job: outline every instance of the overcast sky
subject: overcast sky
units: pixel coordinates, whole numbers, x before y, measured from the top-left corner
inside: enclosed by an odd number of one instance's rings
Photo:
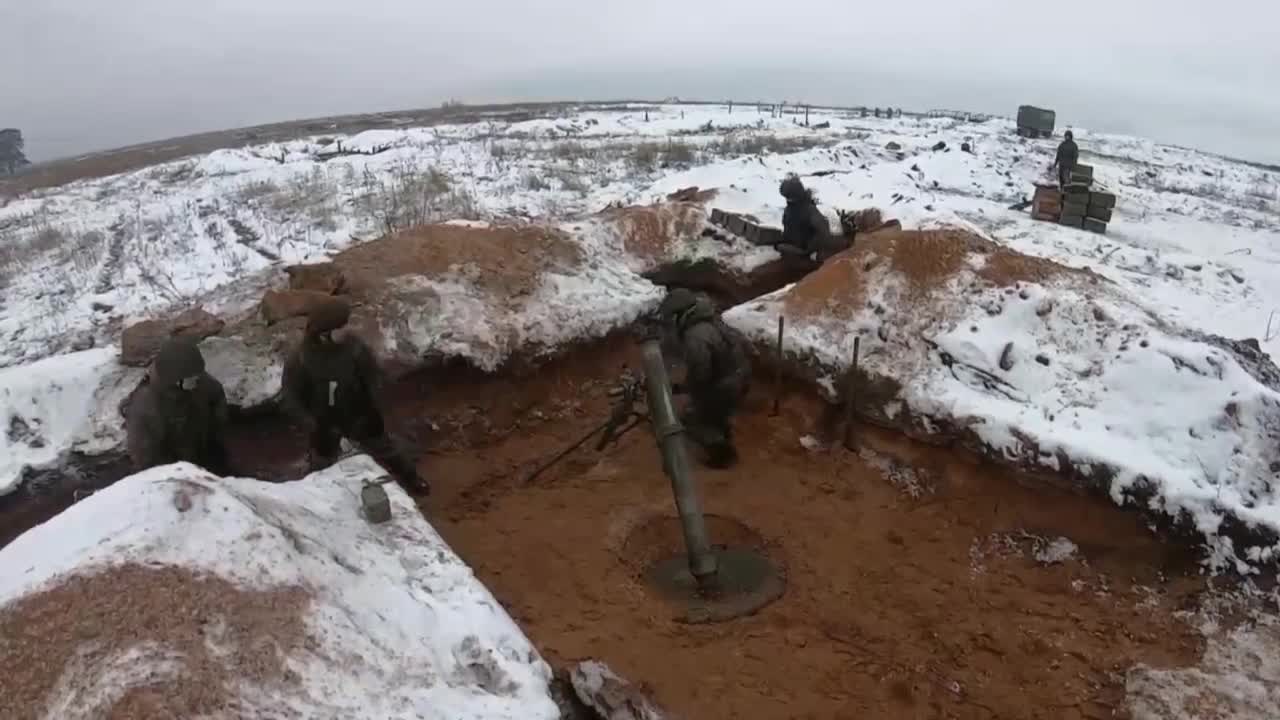
[[[1081,0],[1042,2],[1003,0],[786,1],[736,0],[340,0],[0,0],[0,125],[22,128],[33,161],[205,130],[323,115],[434,106],[451,97],[464,101],[689,97],[754,99],[980,110],[1012,116],[1023,102],[1055,108],[1061,124],[1137,134],[1253,159],[1280,162],[1280,4],[1267,0]]]

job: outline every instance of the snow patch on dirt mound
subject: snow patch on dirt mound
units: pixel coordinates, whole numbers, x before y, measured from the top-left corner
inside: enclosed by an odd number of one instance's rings
[[[629,323],[659,300],[659,289],[626,268],[612,249],[598,242],[598,236],[551,224],[539,225],[474,227],[455,225],[428,226],[361,245],[337,256],[333,262],[347,275],[352,294],[375,307],[384,350],[411,365],[428,356],[464,358],[483,370],[493,371],[514,355],[537,357],[576,341],[598,337]]]
[[[1211,605],[1198,616],[1201,633],[1206,637],[1206,647],[1200,662],[1192,667],[1166,669],[1140,665],[1128,671],[1126,678],[1127,704],[1135,720],[1268,720],[1275,717],[1277,705],[1280,701],[1280,660],[1275,649],[1280,643],[1280,624],[1270,612],[1246,611],[1244,620],[1232,628],[1217,614],[1220,609]],[[1239,609],[1233,609],[1232,614],[1239,615]]]
[[[100,453],[121,446],[124,440],[123,427],[118,414],[119,406],[142,379],[143,370],[121,366],[115,349],[94,349],[49,358],[24,366],[0,370],[0,485],[0,495],[11,492],[21,480],[27,468],[41,468],[56,464],[69,452]]]
[[[724,267],[753,268],[741,246],[701,236],[706,211],[694,203],[666,203],[602,213],[574,223],[445,223],[425,226],[354,246],[326,262],[292,266],[278,277],[255,276],[253,282],[262,303],[247,309],[241,288],[220,333],[201,342],[208,372],[223,383],[229,403],[246,409],[271,404],[279,393],[284,361],[300,339],[305,318],[288,316],[304,312],[307,300],[338,292],[354,305],[351,325],[394,371],[417,369],[429,363],[461,359],[485,371],[495,371],[514,358],[536,360],[576,343],[597,339],[626,326],[658,304],[664,291],[642,275],[664,264],[690,257],[707,258]],[[96,349],[0,371],[0,412],[9,432],[0,437],[0,494],[12,489],[22,477],[23,468],[53,466],[74,449],[93,454],[119,449],[124,443],[122,403],[144,378],[146,369],[122,367],[115,349]],[[279,318],[273,310],[289,310]]]
[[[358,515],[360,484],[383,474],[368,457],[356,456],[293,484],[267,484],[248,479],[217,479],[185,463],[156,468],[120,481],[18,538],[0,553],[0,661],[7,682],[0,709],[4,717],[90,718],[117,712],[129,716],[424,718],[553,718],[559,715],[549,696],[550,670],[509,617],[394,483],[385,486],[392,504],[392,521],[371,526]]]
[[[1254,375],[1238,354],[1167,323],[1100,276],[1020,254],[968,232],[943,230],[875,233],[797,284],[730,311],[725,318],[765,348],[772,344],[779,314],[787,318],[788,356],[833,397],[842,395],[855,337],[861,337],[859,408],[864,415],[922,435],[949,435],[1012,463],[1069,473],[1122,503],[1133,499],[1156,511],[1189,521],[1210,541],[1213,563],[1267,561],[1278,551],[1273,538],[1255,547],[1237,548],[1221,530],[1227,516],[1273,532],[1280,529],[1280,502],[1271,468],[1280,444],[1280,394]]]
[[[636,206],[607,210],[598,215],[595,223],[602,240],[612,251],[625,260],[629,268],[638,273],[648,273],[663,265],[711,260],[729,271],[744,274],[760,269],[764,265],[781,257],[772,247],[754,245],[739,237],[728,235],[726,240],[715,240],[703,235],[710,227],[706,208],[698,202],[671,202],[642,206]]]

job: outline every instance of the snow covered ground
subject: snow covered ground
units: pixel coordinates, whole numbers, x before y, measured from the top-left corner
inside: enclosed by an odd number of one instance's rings
[[[547,218],[575,236],[586,254],[579,272],[551,273],[514,315],[500,317],[479,302],[465,270],[430,284],[437,304],[388,336],[412,355],[432,346],[495,368],[513,344],[554,344],[606,330],[654,304],[660,291],[639,276],[646,264],[625,246],[625,231],[593,214],[612,204],[648,203],[689,185],[720,190],[712,205],[779,224],[778,182],[787,171],[802,175],[828,213],[877,206],[909,228],[960,226],[1027,254],[1094,271],[1115,284],[1105,294],[1047,282],[1024,284],[1012,296],[989,290],[927,330],[937,349],[969,366],[997,372],[1008,340],[1015,340],[1006,396],[921,364],[903,398],[915,410],[969,419],[990,446],[1016,452],[1030,440],[1050,467],[1064,458],[1117,466],[1119,490],[1143,477],[1157,479],[1157,504],[1193,512],[1220,560],[1231,553],[1215,534],[1223,507],[1248,520],[1280,528],[1280,504],[1268,466],[1278,397],[1220,349],[1187,337],[1176,326],[1257,341],[1273,357],[1280,349],[1280,173],[1194,151],[1076,128],[1083,159],[1120,201],[1105,237],[1039,222],[1009,208],[1045,177],[1057,141],[1018,139],[1006,119],[974,124],[945,118],[868,119],[841,111],[812,111],[808,128],[794,114],[776,118],[754,106],[669,106],[569,112],[558,118],[374,131],[229,150],[29,194],[0,209],[0,493],[11,490],[25,466],[46,465],[73,449],[94,453],[120,446],[117,406],[141,375],[115,362],[121,326],[196,302],[223,316],[250,309],[283,263],[316,262],[387,231],[430,221]],[[354,516],[355,492],[373,468],[358,458],[298,484],[271,487],[240,479],[214,483],[191,468],[145,472],[94,496],[0,552],[0,603],[31,596],[61,572],[81,572],[124,560],[174,562],[256,589],[299,583],[312,589],[306,624],[318,643],[288,657],[301,682],[286,693],[263,685],[240,694],[245,703],[283,703],[308,716],[538,717],[553,712],[546,697],[546,669],[507,617],[392,485],[395,523],[372,529]],[[241,400],[266,398],[279,380],[275,363],[249,361],[234,337],[206,341],[210,367]],[[871,318],[852,318],[841,327],[817,325],[790,337],[839,365],[857,328],[876,336]],[[679,246],[679,257],[715,256],[740,270],[774,259],[772,250],[704,241]],[[731,314],[743,327],[776,323],[775,297]],[[67,696],[101,703],[120,696],[119,682]],[[892,307],[893,280],[877,275],[877,299]],[[1185,676],[1153,674],[1132,679],[1172,686]],[[155,669],[163,677],[177,668],[152,648]],[[78,709],[49,708],[75,718]]]
[[[1119,206],[1106,237],[1035,221],[1008,208],[1045,175],[1056,141],[1018,139],[1005,119],[974,124],[946,118],[863,118],[841,111],[812,111],[807,129],[796,114],[776,118],[754,106],[669,106],[574,112],[558,118],[374,131],[216,152],[131,173],[36,192],[0,208],[0,247],[7,248],[0,314],[0,363],[10,416],[58,424],[45,430],[53,439],[26,458],[21,423],[3,441],[11,451],[0,486],[10,488],[22,463],[43,463],[87,433],[64,428],[85,426],[88,393],[111,364],[104,349],[31,363],[76,348],[114,343],[122,324],[196,301],[222,312],[248,309],[281,263],[321,260],[361,239],[425,220],[513,218],[540,215],[559,218],[587,252],[584,269],[549,275],[519,312],[495,320],[484,313],[465,273],[431,282],[434,306],[391,334],[407,355],[442,347],[493,368],[514,343],[554,345],[626,320],[652,304],[659,292],[635,273],[644,269],[623,247],[618,228],[586,214],[616,203],[649,202],[691,184],[720,190],[713,205],[776,224],[782,218],[776,183],[787,171],[801,174],[828,211],[878,206],[910,227],[953,225],[975,229],[1021,252],[1095,270],[1158,316],[1230,337],[1256,337],[1268,353],[1280,349],[1280,313],[1267,328],[1280,296],[1273,269],[1280,243],[1277,173],[1189,150],[1076,129],[1077,138],[1100,183],[1119,194]],[[1234,472],[1221,447],[1189,466],[1187,453],[1166,448],[1135,427],[1131,446],[1174,475],[1203,475],[1201,463]],[[705,242],[681,248],[688,258],[710,253],[749,268],[774,257],[772,250]],[[274,366],[252,367],[251,377],[225,377],[234,394],[262,399],[273,391]],[[244,365],[236,342],[210,341],[214,369]],[[1077,445],[1078,433],[1058,422],[1039,435],[1046,445]],[[1210,413],[1221,409],[1215,394],[1213,409],[1188,401],[1160,412]],[[1038,381],[1060,388],[1066,361]],[[1134,375],[1144,375],[1149,360],[1131,355]],[[996,408],[975,404],[967,412],[998,414]],[[1142,386],[1133,386],[1130,400],[1142,404]]]
[[[219,479],[183,463],[135,475],[95,494],[50,521],[29,531],[0,552],[0,614],[17,613],[17,622],[38,622],[41,595],[120,566],[179,567],[198,576],[211,575],[243,591],[264,592],[299,587],[307,596],[298,609],[304,638],[276,661],[292,672],[275,682],[255,683],[254,668],[228,666],[233,682],[226,690],[240,703],[237,716],[282,717],[289,710],[299,717],[390,718],[557,718],[560,714],[549,696],[550,669],[497,602],[422,517],[410,499],[393,483],[384,486],[392,503],[392,521],[372,526],[359,515],[361,482],[385,476],[366,456],[356,456],[292,484],[271,484],[245,479]],[[117,615],[83,633],[50,629],[39,657],[40,672],[24,675],[25,685],[8,676],[0,707],[3,717],[100,718],[133,687],[151,687],[186,698],[186,687],[212,681],[180,645],[184,623],[222,631],[205,635],[213,665],[232,662],[241,649],[225,645],[244,626],[254,644],[263,640],[251,616],[190,616],[200,608],[214,614],[227,597],[186,597],[180,588],[160,589],[163,596],[190,603],[169,608],[161,625],[138,624],[127,598],[84,597],[68,611],[61,627],[96,621],[93,606],[123,600]],[[150,596],[151,588],[128,587],[138,597]],[[172,705],[178,717],[193,716]]]
[[[39,468],[58,462],[66,452],[75,451],[90,454],[106,452],[124,444],[124,432],[116,410],[142,379],[142,370],[120,366],[116,361],[118,353],[113,348],[100,348],[46,358],[26,365],[0,369],[0,406],[5,414],[3,432],[0,436],[0,496],[12,489],[21,478],[25,467]]]
[[[276,263],[312,261],[387,230],[435,220],[572,215],[617,203],[651,200],[650,183],[672,169],[727,155],[739,155],[769,147],[784,149],[838,141],[840,131],[811,132],[785,119],[767,120],[740,108],[728,116],[721,109],[657,110],[646,124],[643,111],[615,113],[587,112],[565,119],[369,131],[347,138],[318,138],[214,153],[129,173],[34,193],[0,208],[0,225],[5,303],[0,312],[0,366],[30,361],[92,338],[107,344],[120,324],[207,294]],[[340,146],[343,152],[366,151],[378,154],[325,156]],[[729,132],[730,123],[751,128]]]
[[[775,118],[747,106],[670,106],[644,111],[586,111],[554,119],[370,131],[346,138],[319,138],[218,152],[151,168],[34,193],[0,208],[0,273],[5,279],[0,321],[0,366],[30,361],[93,339],[107,344],[119,324],[207,294],[275,263],[311,261],[391,228],[431,219],[569,216],[615,203],[645,202],[687,185],[723,188],[719,206],[779,222],[778,179],[785,172],[830,174],[806,179],[828,209],[879,205],[911,227],[948,223],[976,227],[1023,252],[1095,269],[1185,323],[1233,337],[1258,337],[1269,352],[1280,347],[1280,316],[1267,327],[1273,310],[1280,309],[1280,290],[1269,280],[1280,253],[1280,174],[1189,150],[1076,129],[1077,138],[1100,183],[1120,194],[1117,214],[1106,237],[1044,224],[1006,209],[1045,175],[1056,141],[1018,139],[1004,119],[979,123],[907,117],[885,120],[815,110],[810,124],[831,123],[824,130],[799,127],[797,115]],[[382,150],[375,155],[333,155],[340,143],[343,152]],[[940,140],[948,151],[929,151]]]

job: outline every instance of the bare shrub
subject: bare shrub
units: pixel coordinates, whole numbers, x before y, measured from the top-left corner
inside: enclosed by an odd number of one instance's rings
[[[552,176],[560,185],[562,190],[575,193],[580,196],[584,196],[588,194],[590,190],[590,183],[583,177],[579,174],[566,169],[558,169],[553,172]]]
[[[495,140],[489,144],[489,152],[492,163],[500,169],[504,169],[513,164],[520,162],[529,155],[529,146],[519,141],[499,141]]]
[[[399,230],[445,218],[459,218],[470,219],[478,216],[476,199],[469,190],[454,187],[448,175],[433,167],[422,169],[413,158],[405,158],[393,166],[389,176],[385,179],[366,169],[361,186],[361,192],[353,201],[358,211],[388,234]]]
[[[596,151],[581,142],[575,141],[568,141],[554,144],[551,154],[556,158],[573,162],[588,159],[596,155]]]
[[[550,185],[539,173],[532,171],[528,171],[523,177],[521,181],[523,187],[527,190],[536,192],[545,191],[551,189]]]
[[[41,255],[56,251],[64,246],[67,240],[66,236],[61,228],[42,223],[36,228],[27,245],[28,252]]]
[[[23,255],[21,245],[11,236],[7,234],[0,234],[0,288],[5,288],[12,277],[20,272],[23,266]]]
[[[118,194],[118,188],[115,183],[99,185],[94,192],[94,200],[99,202],[108,200],[114,197]]]
[[[632,150],[630,158],[630,162],[636,167],[641,170],[650,171],[656,168],[658,163],[658,159],[661,152],[661,146],[655,143],[642,143],[635,146]]]
[[[267,196],[266,206],[277,214],[288,216],[303,214],[313,223],[331,225],[336,228],[333,218],[336,211],[335,203],[337,195],[337,188],[322,166],[316,166],[308,173],[293,176],[278,192]]]
[[[543,215],[550,217],[558,217],[566,214],[566,207],[564,202],[557,195],[548,195],[540,199]]]
[[[96,269],[107,247],[107,240],[105,235],[97,231],[90,231],[80,234],[73,244],[73,251],[70,256],[74,271],[81,277],[87,277]]]
[[[708,151],[716,155],[728,157],[735,157],[747,155],[761,155],[771,152],[778,154],[786,154],[799,152],[817,147],[825,147],[834,144],[836,140],[829,138],[804,136],[792,137],[780,137],[770,134],[730,135],[708,146]]]
[[[680,141],[669,140],[667,145],[663,154],[663,158],[666,163],[673,164],[691,164],[695,162],[697,158],[697,152],[694,146],[686,142]]]
[[[169,228],[178,226],[179,220],[172,214],[165,219],[149,218],[144,220],[135,215],[133,248],[135,253],[133,260],[140,277],[158,296],[170,301],[178,301],[184,297],[169,269],[172,265],[174,255],[190,254],[194,249],[194,239],[189,233],[170,233]],[[173,240],[175,234],[178,240]]]
[[[270,180],[255,180],[242,185],[235,193],[235,198],[242,203],[252,203],[266,197],[280,193],[280,187],[274,182]]]
[[[148,171],[145,177],[149,180],[168,185],[176,184],[190,179],[195,175],[196,161],[186,161],[178,163],[163,165],[154,168]]]
[[[1270,182],[1264,178],[1251,184],[1247,191],[1248,196],[1267,202],[1274,202],[1280,199],[1280,185],[1274,182]]]

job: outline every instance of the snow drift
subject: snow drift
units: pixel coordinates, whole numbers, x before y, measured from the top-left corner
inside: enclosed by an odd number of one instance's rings
[[[60,462],[68,452],[99,454],[120,447],[124,441],[123,422],[118,409],[142,378],[143,371],[118,365],[116,350],[103,348],[48,358],[26,366],[0,369],[0,419],[4,424],[4,432],[0,436],[0,496],[12,491],[22,478],[26,468],[39,468]]]
[[[856,338],[860,338],[860,384],[856,401],[866,416],[921,435],[951,435],[1008,462],[1066,473],[1109,493],[1116,502],[1139,501],[1152,510],[1190,521],[1210,542],[1213,563],[1269,561],[1276,554],[1275,532],[1280,529],[1280,496],[1274,488],[1280,448],[1280,397],[1269,360],[1264,368],[1235,352],[1230,343],[1216,342],[1161,320],[1154,312],[1099,275],[1020,254],[964,231],[874,233],[799,283],[730,311],[725,318],[765,348],[772,346],[778,315],[787,318],[787,356],[832,397],[842,396]],[[1239,549],[1221,528],[1226,516],[1268,530],[1269,542]]]
[[[356,456],[292,484],[268,484],[248,479],[217,479],[186,463],[160,467],[130,477],[78,503],[54,519],[29,531],[0,552],[0,643],[6,690],[0,696],[0,717],[94,718],[115,712],[130,716],[417,718],[557,718],[559,713],[549,696],[550,671],[523,634],[395,484],[385,484],[392,506],[392,521],[371,526],[358,514],[361,483],[384,475],[368,457]]]

